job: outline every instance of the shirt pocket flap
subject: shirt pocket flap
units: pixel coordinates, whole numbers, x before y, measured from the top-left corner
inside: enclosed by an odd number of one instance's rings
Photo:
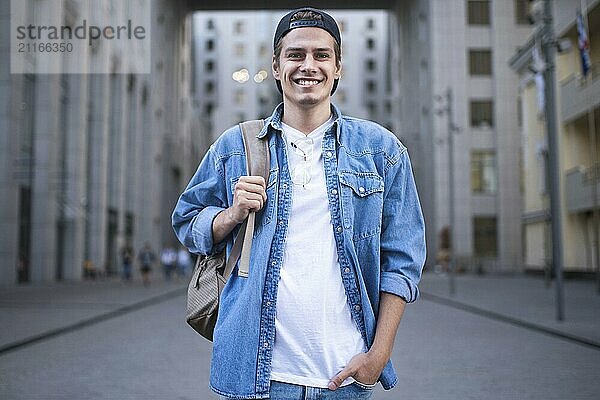
[[[374,173],[340,172],[340,182],[344,185],[350,187],[357,196],[364,197],[376,192],[384,192],[384,183],[382,178],[378,175]]]

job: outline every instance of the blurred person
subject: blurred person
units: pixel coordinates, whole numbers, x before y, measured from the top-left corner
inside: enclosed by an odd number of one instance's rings
[[[125,282],[130,282],[132,277],[132,266],[134,258],[134,251],[129,242],[127,242],[121,249],[120,253],[121,257],[122,267],[122,277]]]
[[[185,277],[190,269],[192,268],[192,260],[190,255],[188,251],[183,246],[177,251],[176,262],[178,275],[181,277]]]
[[[150,284],[150,274],[152,270],[152,266],[156,259],[156,256],[149,243],[150,242],[145,242],[144,246],[140,251],[138,255],[138,261],[140,264],[140,269],[142,276],[144,285],[146,286]]]
[[[172,273],[175,269],[178,261],[178,255],[175,249],[170,246],[166,246],[161,252],[161,263],[163,267],[164,276],[166,280],[170,280]]]
[[[256,211],[256,227],[248,277],[239,277],[235,269],[221,293],[218,319],[215,329],[210,381],[211,388],[223,398],[302,399],[309,395],[325,399],[370,399],[377,381],[390,390],[398,381],[390,359],[395,336],[406,303],[416,301],[425,256],[424,222],[406,147],[391,133],[376,123],[343,116],[330,100],[341,76],[341,40],[339,28],[331,16],[320,10],[305,8],[290,12],[281,19],[275,32],[272,72],[284,100],[266,121],[258,137],[268,140],[271,164],[269,182],[258,176],[246,176],[245,154],[239,126],[235,126],[223,133],[210,148],[178,201],[173,214],[173,227],[179,239],[191,252],[205,255],[217,253],[225,247],[229,253],[239,226],[251,211]]]

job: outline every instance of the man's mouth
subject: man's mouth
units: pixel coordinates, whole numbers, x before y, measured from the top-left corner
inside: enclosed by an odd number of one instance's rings
[[[320,80],[312,78],[299,78],[294,80],[295,83],[300,86],[307,87],[313,86],[319,84],[323,80]]]

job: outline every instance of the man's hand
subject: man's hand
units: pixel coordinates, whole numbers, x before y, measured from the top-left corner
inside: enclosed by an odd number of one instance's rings
[[[219,243],[224,240],[237,225],[243,222],[251,211],[260,211],[267,199],[265,179],[261,176],[241,176],[236,184],[234,188],[234,194],[233,205],[218,214],[213,221],[212,230],[214,243]]]
[[[358,354],[351,359],[345,368],[336,375],[330,382],[328,386],[330,390],[336,390],[350,376],[360,383],[367,385],[372,385],[376,383],[388,360],[383,357],[377,356],[369,352]]]
[[[227,211],[231,219],[238,224],[243,222],[251,211],[257,211],[261,210],[266,200],[267,200],[265,179],[261,176],[241,176],[236,184],[234,188],[234,195],[233,204]]]

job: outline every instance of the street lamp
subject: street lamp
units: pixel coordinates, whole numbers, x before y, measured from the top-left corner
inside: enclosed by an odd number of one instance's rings
[[[442,107],[436,110],[436,115],[447,115],[448,154],[448,164],[449,208],[449,254],[448,268],[449,274],[449,292],[452,297],[455,293],[455,267],[456,263],[455,252],[456,247],[455,244],[456,237],[455,230],[455,211],[454,164],[453,160],[454,156],[454,143],[453,136],[461,130],[455,125],[453,115],[453,94],[452,90],[449,86],[446,91],[445,96],[437,95],[435,99],[439,103],[443,103]]]

